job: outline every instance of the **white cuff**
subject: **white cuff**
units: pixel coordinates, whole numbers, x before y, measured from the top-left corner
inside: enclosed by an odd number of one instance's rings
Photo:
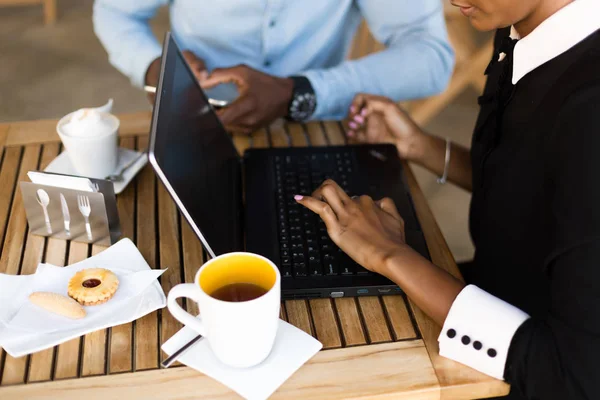
[[[473,285],[468,285],[461,292],[455,300],[444,323],[442,331],[438,339],[441,355],[461,363],[498,379],[504,379],[504,370],[511,341],[516,331],[524,321],[528,319],[529,315],[517,308]]]

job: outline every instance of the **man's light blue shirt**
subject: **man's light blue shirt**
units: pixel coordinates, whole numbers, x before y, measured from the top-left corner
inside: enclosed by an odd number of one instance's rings
[[[445,28],[441,0],[122,0],[96,0],[93,17],[95,32],[109,53],[110,62],[123,73],[131,78],[133,84],[141,88],[148,67],[152,61],[161,55],[161,48],[148,23],[160,6],[170,4],[171,29],[178,44],[184,49],[189,49],[206,63],[208,70],[243,64],[276,76],[305,75],[310,81],[317,95],[317,107],[312,119],[338,119],[344,117],[354,96],[363,92],[386,96],[398,101],[430,96],[444,90],[452,72],[454,59]],[[346,57],[362,17],[365,18],[375,37],[386,46],[385,50],[350,62]]]

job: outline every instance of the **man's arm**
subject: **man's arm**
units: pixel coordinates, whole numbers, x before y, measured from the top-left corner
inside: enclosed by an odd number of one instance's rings
[[[318,104],[312,119],[339,119],[345,117],[354,95],[358,93],[369,93],[389,97],[396,101],[425,97],[438,93],[445,89],[453,70],[454,56],[447,37],[442,4],[439,0],[358,0],[358,4],[375,38],[386,46],[386,50],[352,61],[346,61],[334,68],[310,70],[303,73],[310,81],[316,93]]]
[[[155,15],[158,8],[163,5],[167,4],[167,0],[96,0],[94,5],[93,20],[95,33],[108,52],[111,64],[128,77],[135,86],[143,87],[146,72],[151,63],[161,55],[162,51],[160,44],[153,34],[148,22]]]

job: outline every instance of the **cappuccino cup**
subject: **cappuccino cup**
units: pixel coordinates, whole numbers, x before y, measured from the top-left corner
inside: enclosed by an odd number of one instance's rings
[[[79,175],[92,178],[103,179],[115,172],[118,164],[118,131],[120,122],[117,117],[107,112],[89,108],[75,111],[63,117],[57,124],[57,132],[66,150],[72,165]]]

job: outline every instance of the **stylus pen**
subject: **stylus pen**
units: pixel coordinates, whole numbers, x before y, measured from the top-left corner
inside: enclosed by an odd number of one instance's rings
[[[145,87],[144,85],[144,90],[148,93],[152,93],[152,94],[156,93],[156,87],[152,86],[150,86],[146,85]]]

